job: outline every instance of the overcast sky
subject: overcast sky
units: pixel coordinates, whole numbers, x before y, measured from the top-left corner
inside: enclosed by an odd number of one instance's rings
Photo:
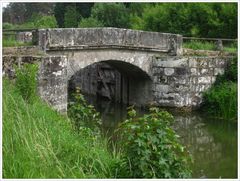
[[[10,3],[2,3],[2,6],[5,7]]]

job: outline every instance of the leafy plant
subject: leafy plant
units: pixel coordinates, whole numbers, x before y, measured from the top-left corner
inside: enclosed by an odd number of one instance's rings
[[[99,132],[99,124],[101,124],[99,113],[96,111],[92,105],[88,105],[85,100],[83,96],[80,92],[80,87],[79,89],[77,86],[76,91],[73,95],[74,101],[69,103],[68,114],[69,117],[72,121],[74,126],[77,131],[83,127],[87,127],[97,132]]]
[[[22,67],[18,68],[16,66],[16,87],[20,94],[26,102],[32,103],[36,97],[36,93],[37,81],[36,77],[38,70],[38,66],[35,64],[24,64]]]
[[[82,28],[93,27],[104,27],[103,23],[92,17],[88,17],[90,18],[85,18],[81,19],[80,23],[79,23],[78,27]]]
[[[183,178],[190,177],[191,172],[188,166],[190,159],[188,153],[183,146],[179,143],[178,138],[176,134],[170,126],[174,119],[172,115],[165,111],[161,111],[157,108],[151,108],[150,113],[138,118],[136,116],[136,111],[131,107],[128,113],[129,118],[124,122],[120,126],[117,132],[120,138],[119,147],[123,150],[124,156],[123,158],[124,162],[119,166],[119,170],[118,177],[145,178]]]

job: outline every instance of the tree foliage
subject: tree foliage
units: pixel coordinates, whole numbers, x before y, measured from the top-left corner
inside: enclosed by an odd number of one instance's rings
[[[77,10],[76,7],[76,5],[74,4],[72,5],[70,5],[66,7],[66,10],[64,14],[64,27],[67,28],[71,28],[78,27],[78,23],[80,19],[80,15]]]
[[[121,3],[95,3],[95,4],[92,9],[92,17],[103,23],[105,27],[111,27],[128,28],[129,26],[129,20],[128,9]]]
[[[92,17],[88,17],[90,18],[82,18],[78,26],[78,27],[82,28],[93,27],[104,27],[103,23]]]
[[[31,21],[32,17],[37,16],[33,14],[46,15],[52,15],[53,11],[59,27],[77,27],[83,17],[82,26],[89,27],[102,25],[106,27],[133,28],[134,29],[181,34],[185,36],[221,38],[237,38],[237,3],[11,3],[3,10],[3,22],[7,22],[15,24],[27,24],[26,22]]]

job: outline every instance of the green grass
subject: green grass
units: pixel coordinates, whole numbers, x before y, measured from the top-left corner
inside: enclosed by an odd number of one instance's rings
[[[16,87],[8,80],[4,79],[3,84],[3,177],[6,178],[109,178],[114,177],[115,171],[112,169],[119,160],[117,154],[108,153],[106,140],[95,135],[88,129],[82,129],[78,134],[74,132],[70,123],[69,119],[53,110],[47,105],[41,101],[38,100],[31,104],[26,103],[18,93],[17,94]]]
[[[191,40],[192,41],[183,42],[183,48],[187,48],[195,50],[212,50],[212,51],[216,50],[216,46],[214,42],[203,41]],[[232,43],[230,44],[224,45],[224,49],[222,49],[226,52],[233,53],[237,53],[237,45],[236,43]]]
[[[31,46],[32,44],[32,42],[24,42],[26,43],[22,42],[17,42],[16,40],[12,39],[13,38],[7,39],[3,38],[2,45],[4,47],[9,47],[24,46]]]

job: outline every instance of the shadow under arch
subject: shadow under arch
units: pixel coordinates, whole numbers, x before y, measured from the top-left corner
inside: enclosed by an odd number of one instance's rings
[[[121,103],[129,105],[134,105],[140,107],[150,104],[153,98],[152,91],[153,82],[150,75],[148,73],[137,66],[127,62],[116,60],[106,60],[98,62],[89,65],[75,72],[71,77],[68,82],[68,91],[69,95],[77,87],[79,87],[84,95],[88,95],[100,97],[103,97],[112,101]]]

